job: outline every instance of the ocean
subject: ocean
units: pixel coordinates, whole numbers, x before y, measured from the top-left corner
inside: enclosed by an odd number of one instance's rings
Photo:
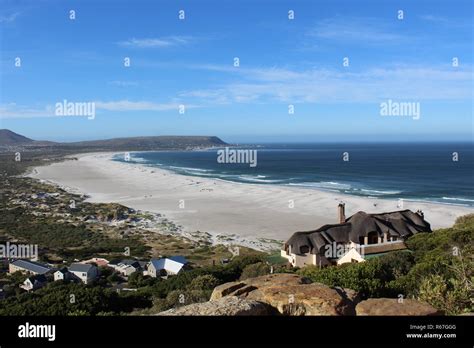
[[[251,166],[247,163],[218,163],[218,149],[198,151],[177,151],[139,152],[131,153],[129,162],[166,169],[184,175],[212,178],[242,183],[269,185],[287,185],[339,192],[360,196],[437,202],[447,204],[474,206],[474,150],[473,143],[402,143],[327,144],[265,144],[231,147],[231,149],[242,149],[257,150],[257,166]],[[114,159],[118,161],[125,161],[124,156],[117,155]]]

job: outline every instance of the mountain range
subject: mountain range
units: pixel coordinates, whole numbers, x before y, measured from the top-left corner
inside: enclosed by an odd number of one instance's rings
[[[100,151],[117,150],[140,151],[164,149],[183,149],[222,146],[227,144],[216,136],[157,136],[135,137],[115,138],[111,139],[73,142],[63,142],[41,141],[31,139],[7,129],[0,129],[0,148],[4,149],[19,148],[27,150],[37,150],[43,148],[51,148],[59,150],[87,150]]]

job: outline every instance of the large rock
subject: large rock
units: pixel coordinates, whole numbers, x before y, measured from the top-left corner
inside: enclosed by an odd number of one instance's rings
[[[270,315],[279,314],[276,310],[268,305],[257,301],[242,299],[235,296],[227,296],[214,301],[200,303],[196,303],[171,309],[157,314],[157,315],[168,316],[249,316]]]
[[[356,311],[357,315],[366,316],[368,315],[373,316],[421,316],[440,315],[443,314],[433,307],[431,305],[414,300],[408,299],[404,299],[400,303],[398,299],[386,298],[373,298],[360,302],[356,307]]]
[[[310,283],[306,279],[294,274],[271,274],[263,276],[224,284],[215,288],[211,296],[211,302],[230,296],[234,296],[265,303],[277,309],[280,314],[287,315],[355,315],[355,304],[358,300],[358,296],[354,291],[338,288],[332,288],[319,283]]]

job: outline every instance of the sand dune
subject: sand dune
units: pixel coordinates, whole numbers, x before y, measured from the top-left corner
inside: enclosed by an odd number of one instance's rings
[[[214,179],[185,176],[160,169],[133,164],[111,161],[112,153],[78,155],[79,161],[68,161],[35,168],[31,176],[65,186],[90,196],[90,202],[116,202],[130,207],[164,214],[189,232],[204,231],[212,233],[233,234],[246,238],[267,238],[285,240],[295,231],[315,229],[326,223],[337,223],[337,205],[341,200],[346,203],[347,217],[358,211],[377,212],[400,210],[397,200],[358,197],[306,188],[268,185],[232,183]],[[434,228],[451,226],[456,217],[474,212],[473,208],[457,206],[408,201],[404,200],[403,209],[423,210],[426,218]]]

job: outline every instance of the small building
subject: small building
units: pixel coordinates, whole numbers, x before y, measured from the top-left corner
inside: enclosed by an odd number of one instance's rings
[[[112,268],[119,273],[124,276],[127,277],[133,273],[136,272],[141,272],[145,270],[147,263],[145,262],[132,259],[124,259],[126,260],[112,261],[107,265]]]
[[[54,272],[53,277],[54,275],[54,281],[59,281],[63,280],[63,281],[71,279],[70,273],[69,273],[67,268],[65,267],[62,268]]]
[[[175,275],[179,273],[182,269],[188,262],[184,257],[180,256],[173,256],[173,257],[157,259],[153,259],[148,263],[147,270],[147,274],[153,277],[165,277],[169,275]]]
[[[96,266],[90,264],[74,263],[72,263],[68,270],[71,275],[76,278],[83,282],[85,284],[89,284],[95,280],[98,276],[98,270]]]
[[[364,262],[367,255],[376,255],[398,250],[406,249],[405,240],[416,233],[425,232],[431,232],[430,224],[425,220],[422,211],[413,212],[406,210],[374,214],[370,214],[360,211],[346,219],[345,214],[345,205],[341,203],[338,207],[339,223],[325,225],[316,230],[294,233],[282,247],[281,256],[287,259],[293,267],[302,267],[309,265],[324,266],[334,264],[339,264],[354,262]]]
[[[109,262],[107,259],[103,258],[94,257],[88,260],[82,261],[82,263],[86,263],[87,264],[91,263],[95,263],[97,266],[102,267],[108,266]]]
[[[34,275],[27,278],[20,287],[21,288],[27,291],[33,291],[42,287],[46,285],[47,284],[47,280],[44,274],[36,274],[38,275]]]
[[[28,274],[36,275],[47,274],[53,270],[49,267],[41,263],[23,259],[17,259],[19,260],[12,261],[9,265],[9,273],[14,273],[18,271]]]

